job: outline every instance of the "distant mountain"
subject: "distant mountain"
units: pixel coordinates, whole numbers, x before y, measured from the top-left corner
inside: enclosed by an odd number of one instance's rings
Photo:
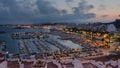
[[[116,19],[115,21],[106,23],[98,23],[99,25],[102,24],[108,25],[109,24],[114,24],[116,28],[120,28],[120,19]]]
[[[112,23],[118,28],[120,28],[120,19],[118,19],[113,22]]]

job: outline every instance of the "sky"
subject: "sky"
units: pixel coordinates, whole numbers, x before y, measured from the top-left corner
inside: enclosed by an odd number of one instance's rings
[[[0,24],[30,24],[39,23],[56,22],[63,22],[78,23],[95,22],[108,22],[113,21],[118,18],[119,18],[120,12],[120,0],[0,0]]]

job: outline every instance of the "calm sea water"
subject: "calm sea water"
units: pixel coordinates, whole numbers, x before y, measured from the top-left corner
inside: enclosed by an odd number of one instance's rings
[[[4,34],[0,34],[0,40],[5,40],[7,43],[6,47],[6,51],[8,51],[10,53],[15,54],[19,54],[20,50],[19,52],[19,44],[18,40],[12,40],[11,35],[12,33],[17,32],[36,32],[37,31],[38,32],[42,30],[38,29],[14,29],[6,27],[4,27],[0,26],[0,30],[3,31],[7,32]]]

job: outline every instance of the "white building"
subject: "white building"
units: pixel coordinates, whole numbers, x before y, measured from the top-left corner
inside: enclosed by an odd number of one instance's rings
[[[116,28],[113,24],[111,24],[107,26],[107,31],[111,33],[117,32],[116,31],[117,29]]]

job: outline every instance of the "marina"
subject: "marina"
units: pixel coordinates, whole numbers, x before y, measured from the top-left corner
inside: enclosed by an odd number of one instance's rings
[[[120,6],[120,0],[66,0],[0,0],[0,68],[120,68]]]
[[[45,60],[41,62],[45,62],[45,63],[49,61],[54,63],[55,65],[59,65],[58,64],[57,62],[60,62],[61,66],[62,65],[69,63],[73,63],[69,65],[71,65],[80,66],[75,64],[76,62],[79,63],[83,64],[83,65],[87,63],[91,64],[91,59],[96,60],[95,58],[110,56],[114,55],[118,55],[119,51],[120,51],[119,44],[119,33],[115,32],[115,34],[108,33],[107,31],[102,33],[103,32],[97,32],[85,30],[78,29],[74,30],[73,30],[72,26],[71,28],[67,28],[67,27],[59,30],[59,28],[54,28],[54,29],[48,26],[44,28],[44,26],[40,27],[42,28],[32,28],[16,29],[9,27],[4,28],[3,26],[2,31],[4,30],[4,32],[6,28],[9,28],[6,32],[5,34],[0,34],[0,40],[4,40],[0,42],[0,47],[1,53],[6,57],[1,59],[5,59],[11,62],[15,61],[18,59],[25,63],[29,62],[33,62],[36,63],[35,66],[36,68],[37,64],[35,61],[36,59]],[[78,61],[77,60],[74,59],[83,59]],[[54,61],[58,61],[56,62],[53,62]],[[98,65],[93,64],[96,66]],[[42,65],[43,67],[44,68],[44,65]],[[117,58],[116,61],[118,60]],[[101,62],[103,62],[102,60]],[[87,66],[86,64],[85,66]],[[99,26],[98,27],[99,29]]]
[[[81,48],[81,46],[79,45],[75,45],[77,44],[73,45],[75,44],[70,41],[69,42],[71,43],[67,43],[66,41],[66,44],[64,39],[64,41],[62,41],[57,39],[52,39],[55,41],[56,40],[56,42],[50,41],[50,38],[47,38],[43,40],[37,39],[23,40],[19,41],[21,46],[20,49],[24,51],[21,52],[24,52],[26,54],[30,54],[41,53],[47,51],[54,51],[68,49],[75,49],[75,47],[77,48]],[[71,46],[66,46],[69,45]],[[73,46],[74,46],[74,47],[70,47]],[[64,42],[65,44],[63,44]]]
[[[44,32],[43,30],[45,29],[41,29],[41,30],[39,29],[39,31],[38,30],[38,29],[31,29],[33,30],[29,29],[23,29],[25,30],[21,29],[14,29],[10,28],[9,30],[12,30],[12,32],[7,31],[9,32],[7,33],[11,35],[4,34],[4,35],[0,35],[1,36],[2,36],[1,38],[2,40],[2,37],[6,38],[5,37],[9,39],[10,40],[4,39],[7,41],[7,46],[6,51],[7,51],[12,54],[16,54],[20,53],[23,54],[27,54],[31,55],[29,54],[41,53],[47,51],[49,51],[54,50],[52,51],[67,49],[81,48],[81,46],[76,44],[69,40],[63,40],[61,39],[57,36],[52,35],[48,34],[47,33],[47,37],[45,39],[41,39],[37,37],[43,35],[40,33],[39,32],[41,32],[45,33]],[[20,32],[17,32],[17,30],[20,30]],[[29,32],[27,33],[23,32],[25,31]],[[36,32],[36,33],[32,33],[32,31]],[[30,36],[32,35],[33,37]],[[12,49],[13,51],[10,50]],[[36,31],[38,31],[37,33]],[[13,35],[14,32],[14,36]],[[23,37],[24,35],[24,39]],[[12,37],[11,36],[12,34]],[[14,40],[13,38],[14,37]],[[27,38],[28,37],[30,38]]]

